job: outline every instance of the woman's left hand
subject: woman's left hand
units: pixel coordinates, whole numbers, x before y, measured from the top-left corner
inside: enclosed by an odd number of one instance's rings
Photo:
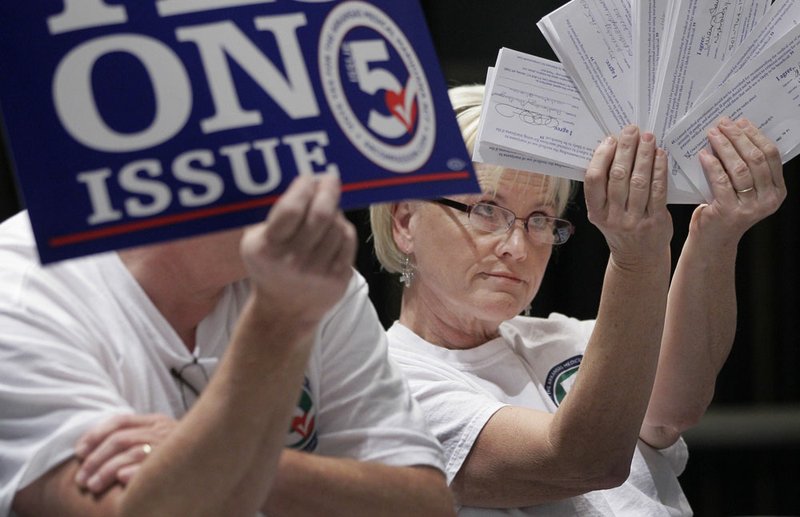
[[[150,451],[164,441],[177,424],[177,420],[162,414],[130,414],[115,416],[86,432],[75,445],[75,455],[82,463],[76,475],[76,482],[83,488],[94,494],[100,494],[117,483],[126,485],[146,459]]]
[[[715,237],[714,245],[737,242],[748,229],[761,220],[775,212],[786,198],[786,194],[781,157],[777,146],[745,118],[734,121],[726,117],[722,119],[719,124],[708,131],[708,139],[715,154],[704,149],[698,155],[714,199],[710,204],[700,205],[693,215],[692,222],[695,229],[704,232],[706,240]]]

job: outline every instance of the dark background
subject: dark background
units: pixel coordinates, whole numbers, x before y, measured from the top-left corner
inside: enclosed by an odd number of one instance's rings
[[[784,167],[789,196],[778,212],[749,231],[740,244],[737,272],[738,331],[731,355],[719,377],[715,401],[699,426],[684,435],[690,447],[690,462],[680,480],[697,516],[774,515],[800,515],[797,471],[800,466],[800,377],[795,373],[800,363],[800,350],[797,343],[799,273],[800,185],[797,178],[800,161],[794,159]],[[448,85],[483,82],[487,66],[493,66],[498,49],[504,46],[550,59],[556,59],[535,24],[542,17],[565,2],[556,0],[521,1],[517,0],[421,0]],[[587,222],[581,192],[567,215],[578,227],[575,237],[555,254],[533,308],[537,316],[556,311],[580,318],[595,317],[608,250],[599,232]],[[362,242],[356,266],[369,280],[372,298],[385,325],[397,318],[399,289],[396,279],[380,271],[372,252],[366,211],[353,211],[348,216],[357,225]],[[0,144],[0,221],[23,206],[12,179],[6,148]],[[670,205],[674,223],[673,263],[679,255],[693,206]]]

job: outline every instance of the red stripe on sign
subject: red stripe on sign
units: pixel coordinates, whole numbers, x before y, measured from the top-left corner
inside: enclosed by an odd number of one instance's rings
[[[426,175],[397,177],[385,179],[350,183],[342,186],[342,191],[345,192],[392,186],[415,183],[463,179],[467,179],[469,175],[468,171],[457,171],[453,172],[445,172],[425,174]]]
[[[169,215],[155,218],[71,234],[51,238],[48,243],[53,248],[75,244],[174,224],[267,206],[274,204],[280,196],[275,195],[267,197],[197,210],[180,214]],[[433,173],[415,176],[408,176],[349,183],[342,186],[342,191],[347,192],[364,190],[415,183],[467,179],[469,175],[468,171]]]
[[[118,235],[190,221],[269,205],[273,204],[280,197],[275,195],[268,197],[225,205],[216,206],[184,213],[158,217],[142,221],[127,223],[95,230],[80,232],[52,238],[48,241],[51,247],[57,247],[110,237]]]

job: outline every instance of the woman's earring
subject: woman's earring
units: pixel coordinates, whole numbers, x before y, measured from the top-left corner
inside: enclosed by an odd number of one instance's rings
[[[410,262],[409,255],[404,255],[400,279],[401,284],[402,284],[407,288],[411,286],[415,273],[413,267]]]
[[[524,316],[529,317],[531,316],[532,307],[530,304],[525,308],[524,312]]]

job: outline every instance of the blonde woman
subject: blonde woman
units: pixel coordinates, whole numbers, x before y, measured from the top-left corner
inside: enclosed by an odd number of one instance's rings
[[[698,157],[715,196],[714,202],[695,209],[681,257],[670,283],[672,220],[666,208],[667,156],[656,146],[654,136],[631,125],[599,145],[586,172],[584,187],[589,220],[603,233],[610,251],[597,318],[584,322],[556,313],[545,319],[518,316],[535,298],[554,246],[565,244],[573,226],[562,218],[571,191],[568,180],[476,163],[482,194],[372,206],[371,217],[377,257],[388,271],[400,274],[404,287],[399,320],[389,330],[390,354],[401,365],[434,433],[445,447],[447,476],[463,515],[692,515],[678,480],[689,455],[680,433],[698,421],[712,399],[715,379],[730,350],[735,330],[734,266],[738,241],[748,228],[777,209],[785,197],[781,160],[774,145],[748,122],[724,119],[708,133],[713,153],[703,151]],[[483,93],[481,85],[452,88],[450,96],[468,148],[472,152]]]

